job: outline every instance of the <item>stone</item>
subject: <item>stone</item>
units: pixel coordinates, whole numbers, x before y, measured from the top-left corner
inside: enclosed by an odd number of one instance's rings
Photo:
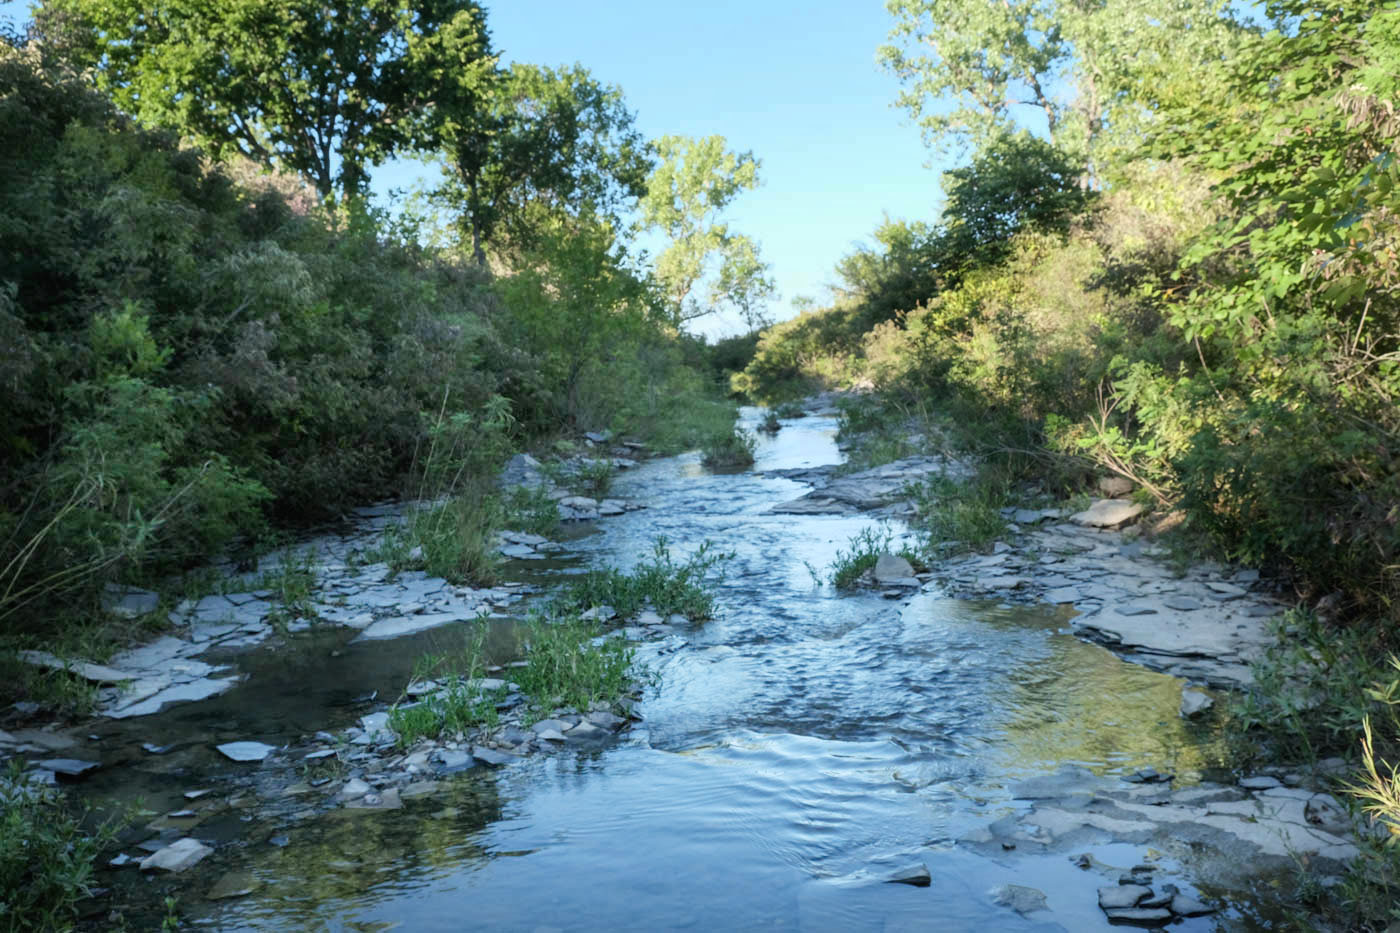
[[[573,727],[573,723],[558,719],[547,719],[536,722],[531,726],[532,730],[541,735],[547,731],[553,731],[561,733],[565,732]]]
[[[1126,501],[1113,499],[1094,500],[1089,509],[1072,515],[1070,521],[1082,526],[1107,529],[1119,529],[1135,521],[1147,509],[1143,505]]]
[[[923,862],[900,869],[886,878],[886,883],[894,883],[922,887],[928,887],[931,883],[931,876],[928,868]]]
[[[211,847],[207,846],[192,838],[185,837],[177,840],[141,861],[139,868],[143,871],[159,870],[175,873],[181,872],[196,864],[214,851]]]
[[[1098,888],[1098,899],[1100,908],[1106,911],[1117,909],[1124,909],[1134,907],[1152,894],[1152,890],[1144,886],[1132,884],[1120,885]]]
[[[472,757],[478,762],[491,766],[502,766],[517,761],[518,756],[482,746],[473,746],[472,751]]]
[[[1192,897],[1177,893],[1171,900],[1170,907],[1171,912],[1177,916],[1190,917],[1199,916],[1215,912],[1215,909]]]
[[[596,510],[599,504],[597,500],[590,497],[582,496],[569,496],[560,499],[558,504],[563,507],[580,511],[589,511]]]
[[[606,517],[610,517],[624,514],[627,510],[625,503],[617,500],[607,499],[600,502],[597,509],[600,515]]]
[[[600,728],[611,731],[615,731],[621,727],[626,721],[608,711],[593,711],[586,716],[587,720]]]
[[[1184,688],[1180,703],[1180,715],[1185,718],[1192,718],[1202,714],[1212,708],[1214,701],[1207,693],[1197,688]]]
[[[877,582],[886,583],[911,577],[915,574],[911,564],[904,557],[888,554],[881,554],[877,560],[874,570],[874,577]]]
[[[354,800],[362,797],[371,792],[372,788],[367,783],[360,779],[356,778],[352,778],[343,785],[338,795],[343,800]]]
[[[1192,597],[1181,595],[1170,596],[1163,600],[1163,605],[1175,611],[1195,611],[1200,609],[1204,606],[1200,601]]]
[[[109,583],[104,589],[101,602],[105,611],[122,618],[135,619],[153,612],[158,608],[160,600],[159,594],[146,590]]]
[[[217,750],[230,759],[237,762],[261,762],[272,752],[277,749],[273,746],[253,741],[239,741],[224,744],[217,746]]]
[[[1118,498],[1128,495],[1134,490],[1135,486],[1131,480],[1120,476],[1108,476],[1099,478],[1097,486],[1101,494],[1110,499]]]
[[[38,762],[38,766],[68,778],[77,779],[101,767],[100,763],[96,762],[64,758],[62,759],[49,759]]]
[[[609,733],[590,722],[582,721],[566,732],[566,737],[571,740],[595,740],[605,738]]]
[[[259,883],[249,871],[236,871],[226,874],[220,878],[206,894],[206,898],[210,900],[219,900],[243,896],[251,893],[259,887]]]
[[[379,640],[395,638],[470,619],[473,615],[465,612],[450,611],[444,612],[424,613],[386,618],[376,621],[361,632],[354,640],[355,642]]]
[[[1259,775],[1243,778],[1238,782],[1240,786],[1248,790],[1265,790],[1282,786],[1282,782],[1274,777],[1266,775]]]
[[[1024,915],[1040,910],[1047,909],[1046,895],[1039,889],[1016,884],[1005,884],[992,889],[989,893],[995,903],[1008,907],[1020,914]]]
[[[1122,908],[1120,909],[1106,909],[1105,913],[1109,920],[1127,923],[1142,924],[1147,924],[1170,920],[1174,917],[1171,911],[1164,908]]]
[[[1207,581],[1205,585],[1217,599],[1230,600],[1246,596],[1248,591],[1242,587],[1229,583],[1217,581]]]
[[[470,753],[457,750],[443,750],[439,754],[443,772],[448,774],[466,770],[475,767],[476,762]]]
[[[613,607],[606,605],[600,605],[592,607],[580,614],[579,619],[586,621],[607,621],[616,617],[616,612]]]
[[[101,684],[118,684],[135,678],[132,672],[122,670],[77,659],[64,660],[48,652],[35,650],[25,650],[18,652],[20,658],[30,664],[54,670],[66,671],[76,674],[86,680]]]
[[[537,738],[543,741],[561,743],[566,741],[566,737],[563,733],[556,729],[545,729],[537,732]]]

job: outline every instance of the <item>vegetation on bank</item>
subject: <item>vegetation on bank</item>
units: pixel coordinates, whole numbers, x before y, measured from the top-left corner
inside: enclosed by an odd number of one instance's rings
[[[1398,258],[1400,10],[1394,3],[1272,2],[1252,19],[1236,5],[1187,1],[1149,21],[1139,5],[892,1],[895,29],[883,59],[904,84],[903,102],[934,144],[971,153],[944,181],[944,209],[937,219],[886,220],[866,247],[840,261],[834,301],[764,330],[733,388],[767,404],[826,387],[868,388],[874,401],[848,416],[848,431],[866,433],[862,466],[929,448],[954,448],[987,466],[983,479],[967,490],[930,489],[923,510],[940,540],[979,541],[994,533],[1002,490],[1030,485],[1063,499],[1105,474],[1129,478],[1144,500],[1184,517],[1186,532],[1216,555],[1270,571],[1310,610],[1289,620],[1254,692],[1232,721],[1244,740],[1277,755],[1362,757],[1377,764],[1355,776],[1373,817],[1400,825],[1391,765],[1400,760],[1400,732],[1391,716],[1384,659],[1400,646],[1400,262]],[[1383,929],[1389,922],[1398,882],[1394,851],[1370,846],[1343,892],[1311,904],[1348,929]],[[1049,134],[1027,134],[1030,112]]]

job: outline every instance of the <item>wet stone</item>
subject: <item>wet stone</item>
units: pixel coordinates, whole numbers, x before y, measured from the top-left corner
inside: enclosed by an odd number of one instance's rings
[[[101,763],[97,762],[63,758],[65,759],[49,759],[38,762],[39,767],[53,772],[66,778],[75,779],[80,778],[101,767]]]
[[[213,852],[213,849],[192,838],[182,838],[161,849],[142,861],[140,867],[142,871],[160,870],[175,873],[181,872],[191,867]]]
[[[227,874],[220,878],[206,894],[206,898],[210,900],[219,900],[243,896],[251,893],[259,887],[259,883],[249,871],[236,871]]]
[[[928,867],[922,863],[908,866],[893,873],[886,879],[886,883],[893,883],[921,887],[928,887],[931,883],[931,877]]]
[[[1131,908],[1152,895],[1151,888],[1142,885],[1130,884],[1098,888],[1098,895],[1099,907],[1107,911],[1117,909]]]
[[[1174,915],[1185,917],[1193,917],[1213,913],[1215,909],[1192,897],[1180,894],[1176,894],[1172,899],[1169,908]]]
[[[238,762],[261,762],[272,752],[276,750],[274,746],[252,741],[239,741],[224,744],[217,746],[217,750],[231,760]]]
[[[1154,924],[1159,922],[1171,920],[1173,915],[1170,910],[1162,908],[1125,908],[1104,910],[1106,915],[1111,921],[1139,924]]]
[[[471,757],[483,764],[491,766],[502,766],[519,760],[518,756],[482,746],[473,746]]]
[[[1023,915],[1047,908],[1046,894],[1039,889],[1016,884],[1006,884],[993,889],[990,893],[995,903],[1007,907]]]
[[[1260,775],[1245,778],[1239,781],[1239,786],[1249,790],[1265,790],[1282,786],[1282,782],[1274,777],[1266,775]]]

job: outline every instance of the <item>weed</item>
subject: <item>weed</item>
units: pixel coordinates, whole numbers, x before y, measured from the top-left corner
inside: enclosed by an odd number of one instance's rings
[[[613,465],[610,460],[579,457],[575,457],[565,460],[543,462],[540,470],[556,484],[567,488],[577,494],[598,498],[605,497],[611,487],[615,472]]]
[[[769,410],[759,425],[758,430],[764,433],[771,435],[778,433],[782,426],[778,416],[774,411]]]
[[[503,524],[510,529],[549,537],[558,531],[560,520],[557,503],[543,486],[514,486],[506,492],[503,504],[504,512]]]
[[[873,569],[882,555],[890,553],[894,535],[888,526],[864,528],[849,540],[847,550],[839,549],[831,567],[829,581],[838,589],[853,589],[866,571]],[[905,547],[897,553],[914,565],[922,565],[921,557]],[[816,580],[817,574],[809,564],[808,568]]]
[[[452,655],[428,655],[418,660],[409,684],[434,682],[439,686],[417,703],[407,702],[407,691],[389,711],[389,725],[401,746],[406,747],[421,738],[434,738],[445,733],[465,733],[479,727],[492,728],[499,723],[496,705],[503,697],[504,689],[482,689],[485,669],[484,646],[488,626],[484,620],[478,620],[458,652]]]
[[[273,598],[279,604],[268,616],[270,623],[281,627],[296,618],[316,619],[314,595],[317,578],[317,566],[314,553],[309,550],[298,551],[288,548],[282,552],[280,560],[274,568],[263,573],[249,585],[250,590],[272,590]]]
[[[806,417],[806,411],[800,403],[795,401],[789,401],[779,405],[775,410],[776,416],[780,418],[791,419]]]
[[[648,606],[663,616],[677,613],[696,621],[712,618],[714,613],[713,583],[719,566],[733,558],[732,554],[714,552],[710,541],[704,542],[694,554],[682,563],[672,557],[667,539],[661,537],[654,543],[652,556],[636,565],[630,574],[612,568],[592,571],[571,585],[552,602],[551,609],[554,613],[564,615],[602,605],[609,605],[623,617],[631,616]]]
[[[161,925],[161,932],[179,930],[181,924],[178,907],[178,899],[172,896],[167,896],[162,900],[165,911]]]
[[[596,703],[618,704],[631,688],[630,668],[634,659],[634,650],[620,637],[601,635],[597,626],[571,615],[553,620],[539,616],[531,617],[525,629],[527,666],[514,670],[515,678],[531,701],[535,712],[542,716],[561,706],[586,712]]]
[[[713,468],[739,468],[753,465],[757,438],[751,433],[735,426],[726,433],[712,436],[703,446],[703,462],[705,466]]]
[[[928,553],[944,556],[960,552],[984,550],[1006,532],[1006,526],[1000,511],[1009,501],[1007,488],[996,475],[984,473],[969,481],[959,481],[944,475],[934,475],[907,490],[915,506],[915,514],[911,523],[925,532]]]
[[[91,835],[82,833],[80,819],[71,813],[57,790],[30,782],[17,760],[0,777],[0,930],[69,930],[77,916],[77,902],[92,895],[91,884],[94,860],[100,851],[114,840],[120,824],[119,817],[102,822]]]
[[[387,529],[380,547],[366,552],[366,561],[384,561],[395,571],[418,568],[458,584],[488,585],[496,580],[498,559],[496,538],[503,512],[500,501],[483,490],[465,492],[443,503],[412,512],[402,524]]]

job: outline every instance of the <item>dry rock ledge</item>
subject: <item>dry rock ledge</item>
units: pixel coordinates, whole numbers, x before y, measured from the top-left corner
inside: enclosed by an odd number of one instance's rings
[[[921,581],[925,590],[938,590],[954,596],[1069,605],[1076,612],[1070,624],[1078,636],[1103,644],[1129,660],[1204,685],[1227,688],[1247,687],[1252,681],[1250,666],[1274,640],[1268,621],[1289,607],[1253,571],[1202,563],[1179,575],[1159,560],[1166,554],[1160,547],[1122,533],[1144,510],[1142,506],[1122,499],[1101,499],[1074,516],[1057,509],[1007,508],[1008,537],[994,546],[993,553],[941,560]],[[942,457],[911,457],[857,473],[837,477],[834,467],[776,471],[769,474],[812,484],[810,493],[774,508],[779,513],[848,515],[862,513],[901,519],[913,510],[904,493],[907,485],[937,474],[963,479],[973,472],[968,464]]]

